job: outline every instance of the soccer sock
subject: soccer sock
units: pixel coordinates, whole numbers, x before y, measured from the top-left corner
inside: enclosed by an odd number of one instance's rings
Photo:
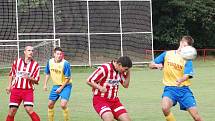
[[[37,115],[38,114],[34,112],[30,114],[30,116],[32,120],[33,121],[40,121],[40,117]]]
[[[174,117],[173,113],[170,112],[168,116],[165,116],[166,120],[167,121],[176,121],[175,117]]]
[[[63,110],[64,121],[69,121],[69,113],[68,108],[64,109]]]
[[[10,116],[8,115],[6,119],[6,121],[14,121],[14,116]]]
[[[52,109],[48,109],[48,121],[54,121],[54,108]]]

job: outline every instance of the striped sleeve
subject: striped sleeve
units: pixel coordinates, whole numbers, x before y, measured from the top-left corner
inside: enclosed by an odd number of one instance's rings
[[[89,76],[88,81],[88,82],[92,82],[95,83],[93,82],[98,83],[105,77],[106,73],[105,75],[105,71],[104,67],[101,66],[97,69]]]
[[[38,63],[37,63],[33,74],[33,78],[35,78],[35,80],[39,81],[40,79],[40,74],[39,76],[40,72],[40,67]]]

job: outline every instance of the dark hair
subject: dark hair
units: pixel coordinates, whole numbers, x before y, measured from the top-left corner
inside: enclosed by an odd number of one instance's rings
[[[62,48],[60,47],[56,47],[54,50],[54,52],[59,51],[63,52]]]
[[[183,36],[181,39],[181,41],[185,41],[189,44],[188,45],[192,46],[194,42],[194,39],[190,36]]]
[[[122,65],[122,67],[126,67],[131,68],[132,67],[132,63],[131,59],[127,56],[122,56],[117,59],[117,63]]]

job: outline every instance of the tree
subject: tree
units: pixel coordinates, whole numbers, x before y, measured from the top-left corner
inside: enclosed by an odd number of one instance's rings
[[[153,9],[153,18],[154,40],[154,47],[157,49],[163,49],[167,47],[169,47],[166,49],[175,49],[178,45],[177,46],[178,40],[179,38],[184,35],[191,35],[195,40],[195,47],[198,48],[215,48],[215,33],[214,35],[215,29],[215,1],[211,0],[179,0],[181,1],[175,0],[154,0],[152,1]]]

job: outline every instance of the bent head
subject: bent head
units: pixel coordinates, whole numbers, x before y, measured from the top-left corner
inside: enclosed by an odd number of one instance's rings
[[[58,47],[57,46],[54,50],[54,57],[55,61],[60,62],[63,58],[63,52],[62,48]]]
[[[32,57],[33,59],[33,52],[34,48],[31,46],[26,46],[24,52],[25,58],[31,59]]]
[[[192,46],[194,42],[194,39],[190,36],[183,36],[180,41],[179,50],[181,50],[181,48],[188,46]]]
[[[116,61],[116,65],[118,66],[115,67],[117,71],[122,72],[122,73],[127,71],[132,67],[132,63],[131,59],[127,56],[123,56],[117,59],[119,60]]]

